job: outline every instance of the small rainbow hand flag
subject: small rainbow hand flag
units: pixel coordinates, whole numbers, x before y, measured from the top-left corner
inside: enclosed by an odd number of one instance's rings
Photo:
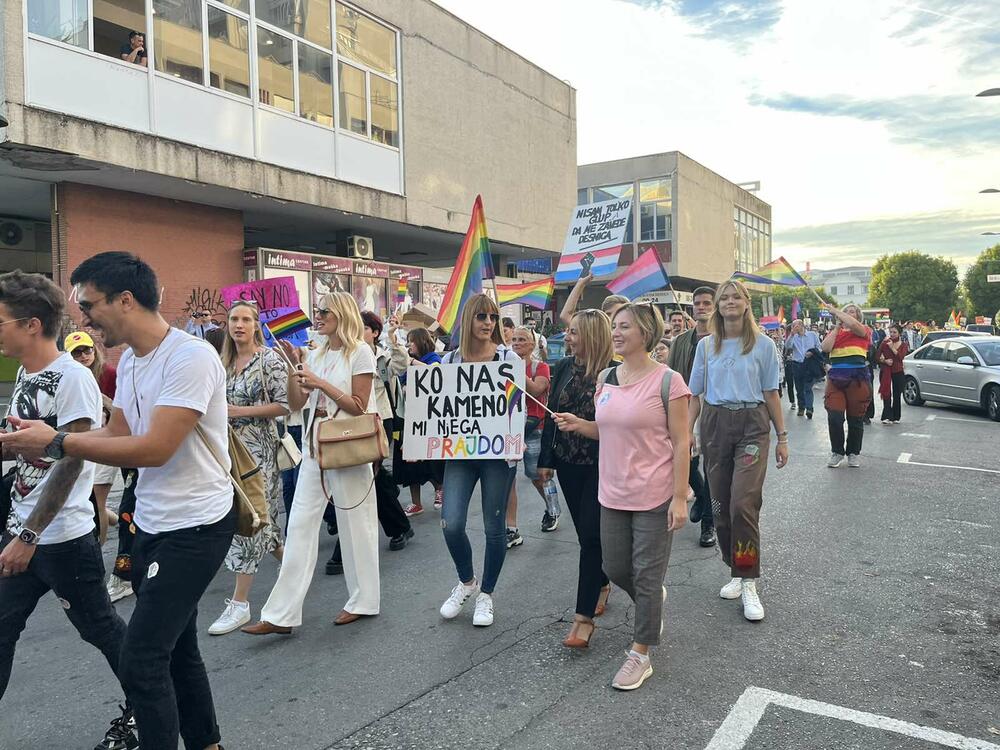
[[[275,339],[282,339],[287,338],[300,331],[307,329],[313,325],[308,317],[300,308],[293,311],[272,320],[265,324],[267,328]]]
[[[806,282],[783,256],[756,270],[752,273],[736,272],[731,276],[734,278],[765,285],[807,286]]]
[[[508,415],[512,412],[515,406],[520,402],[523,390],[516,385],[513,381],[508,379],[504,387],[505,394],[508,402]]]
[[[551,277],[537,281],[519,284],[496,284],[496,289],[499,307],[518,303],[527,305],[540,310],[545,310],[549,305],[554,289],[554,278]]]
[[[401,276],[398,283],[396,297],[397,305],[402,305],[404,302],[409,290],[408,287],[408,280],[406,276]]]

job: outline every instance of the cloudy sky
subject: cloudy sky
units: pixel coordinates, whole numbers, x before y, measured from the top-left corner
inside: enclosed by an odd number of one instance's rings
[[[678,149],[735,182],[761,180],[761,197],[773,205],[775,255],[783,254],[796,265],[822,267],[871,262],[885,252],[915,249],[948,256],[962,268],[994,239],[980,233],[1000,230],[1000,195],[980,195],[981,188],[1000,187],[1000,97],[976,98],[978,91],[1000,86],[1000,68],[995,64],[1000,42],[1000,0],[506,0],[500,3],[477,0],[437,0],[442,6],[577,88],[579,163],[586,163]]]

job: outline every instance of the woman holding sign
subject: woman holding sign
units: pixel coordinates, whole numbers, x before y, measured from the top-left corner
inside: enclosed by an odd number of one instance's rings
[[[454,619],[469,598],[476,597],[473,625],[483,627],[492,625],[494,620],[494,604],[492,595],[502,568],[507,548],[505,523],[507,500],[515,478],[516,464],[503,459],[446,460],[444,479],[444,502],[442,510],[442,527],[446,543],[457,570],[459,581],[439,611],[443,618]],[[479,294],[470,298],[462,308],[460,328],[460,348],[446,355],[443,364],[474,363],[517,360],[517,355],[508,349],[497,351],[503,345],[499,308],[488,295]],[[474,574],[471,545],[466,532],[468,509],[477,481],[480,485],[486,546],[482,582]]]
[[[379,613],[380,601],[377,512],[372,468],[370,464],[321,471],[315,455],[319,421],[344,414],[354,416],[376,412],[373,383],[376,366],[373,350],[364,343],[362,317],[353,296],[345,292],[335,292],[322,297],[314,311],[313,324],[318,346],[302,358],[300,351],[283,340],[279,344],[295,368],[288,373],[288,403],[294,412],[306,407],[303,429],[303,456],[289,520],[284,558],[275,586],[261,613],[261,621],[242,630],[253,635],[288,634],[301,623],[303,603],[313,576],[318,553],[318,533],[328,501],[335,505],[346,583],[350,598],[333,622],[340,626]]]
[[[574,432],[557,431],[554,420],[544,421],[538,464],[539,480],[550,481],[555,471],[577,533],[580,549],[575,621],[562,645],[572,648],[586,648],[594,630],[593,617],[603,614],[610,592],[610,583],[603,570],[600,531],[600,506],[598,502],[598,444],[596,439]],[[599,373],[614,365],[609,318],[603,311],[587,308],[572,316],[565,339],[574,354],[560,360],[552,370],[549,408],[556,412],[572,412],[584,419],[594,419],[594,396]]]
[[[605,569],[613,582],[627,592],[635,603],[634,643],[611,685],[618,690],[637,690],[652,673],[649,648],[660,643],[666,589],[663,584],[671,547],[672,533],[686,523],[690,454],[688,423],[688,401],[690,393],[681,376],[649,357],[665,331],[662,317],[653,305],[628,303],[617,310],[613,319],[612,340],[615,353],[623,359],[621,366],[601,371],[596,389],[594,422],[568,412],[555,413],[558,429],[601,441],[598,497],[601,508],[601,544]]]

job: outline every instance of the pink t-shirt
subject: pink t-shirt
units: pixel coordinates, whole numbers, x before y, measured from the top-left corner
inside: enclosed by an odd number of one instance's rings
[[[668,366],[660,365],[644,378],[627,386],[605,385],[598,387],[595,394],[595,413],[600,435],[598,499],[602,506],[618,510],[637,511],[653,510],[673,496],[673,448],[668,431],[667,420],[660,394],[661,383]],[[681,376],[675,372],[671,378],[669,400],[687,398],[692,394]]]

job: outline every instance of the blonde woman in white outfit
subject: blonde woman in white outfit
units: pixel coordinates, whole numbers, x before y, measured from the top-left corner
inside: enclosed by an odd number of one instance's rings
[[[314,446],[317,419],[375,412],[373,384],[374,354],[362,339],[363,324],[357,304],[350,293],[336,292],[323,296],[314,312],[313,325],[319,345],[302,359],[300,351],[282,341],[282,347],[296,369],[289,374],[288,401],[293,412],[305,408],[303,422],[303,457],[288,525],[283,563],[277,582],[261,613],[261,622],[244,627],[242,631],[253,635],[288,634],[301,623],[303,603],[312,579],[318,553],[318,537],[328,493],[335,505],[349,599],[333,623],[340,626],[379,613],[380,595],[377,512],[371,465],[321,471],[309,446]]]

